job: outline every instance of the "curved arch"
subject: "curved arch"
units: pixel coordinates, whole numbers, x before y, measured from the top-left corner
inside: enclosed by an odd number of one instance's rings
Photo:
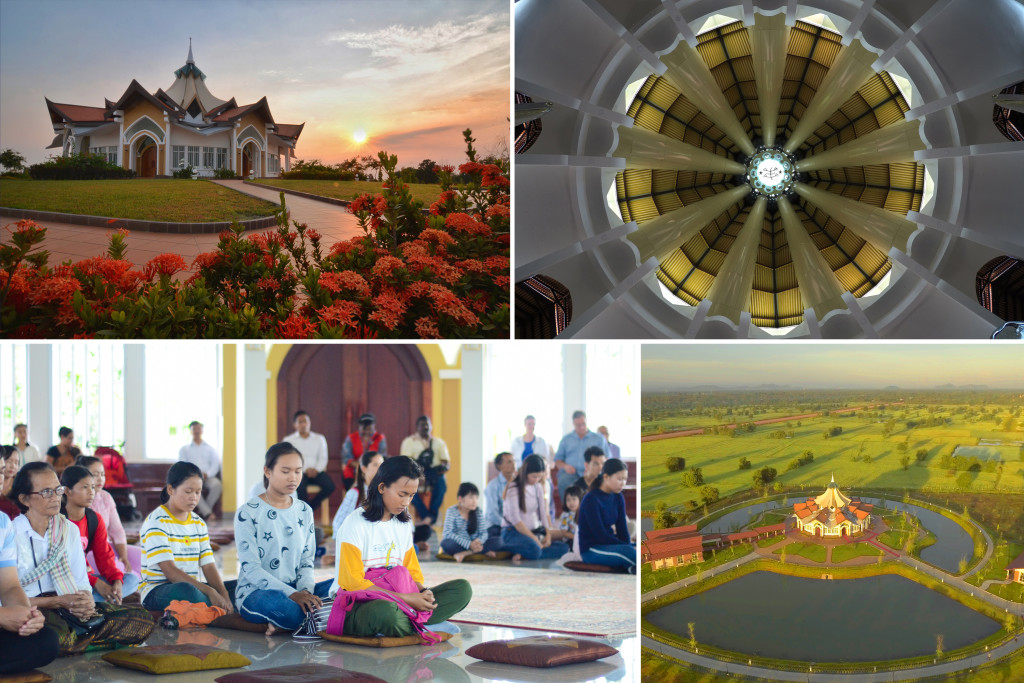
[[[130,168],[135,171],[139,177],[155,177],[159,172],[159,143],[150,131],[141,131],[134,136],[129,144],[129,154]],[[144,156],[147,152],[155,156],[155,159],[150,159],[154,165],[152,174],[148,174],[146,169],[142,163]],[[149,145],[145,144],[148,140]]]
[[[542,123],[539,115],[538,118],[527,121],[524,123],[515,125],[514,136],[514,147],[516,155],[526,152],[538,139],[542,131]],[[532,103],[533,99],[523,93],[517,91],[515,94],[515,104],[525,104]]]
[[[243,146],[246,140],[251,138],[257,140],[261,151],[264,149],[265,139],[254,126],[250,125],[240,132],[236,139],[238,145]]]
[[[1018,109],[1013,109],[1003,106],[998,103],[993,108],[993,123],[1003,136],[1012,141],[1024,141],[1024,113]],[[1024,81],[1001,90],[1000,95],[1024,95]],[[1021,103],[1017,102],[1015,106],[1020,107]],[[999,98],[997,94],[997,103]]]
[[[552,339],[563,331],[572,320],[572,297],[568,288],[560,282],[546,275],[537,275],[515,284],[516,312],[515,329],[517,338]]]
[[[159,124],[147,115],[143,115],[125,130],[123,141],[130,143],[141,132],[146,131],[156,136],[158,142],[162,143],[164,140],[164,130]]]
[[[976,281],[976,292],[979,304],[1005,321],[1024,320],[1024,261],[1010,256],[999,256],[989,261],[978,270]]]

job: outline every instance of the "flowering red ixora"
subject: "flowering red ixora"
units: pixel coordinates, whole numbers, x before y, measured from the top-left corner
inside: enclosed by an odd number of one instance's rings
[[[0,238],[0,337],[53,337],[362,338],[509,338],[509,200],[507,161],[477,160],[470,131],[464,132],[469,160],[457,169],[447,164],[438,168],[442,191],[427,213],[422,202],[413,199],[397,170],[397,157],[378,154],[385,177],[380,194],[357,197],[348,208],[360,220],[362,236],[326,245],[317,228],[288,220],[282,206],[276,230],[245,235],[239,226],[222,232],[216,248],[187,262],[178,254],[160,254],[139,268],[125,258],[127,230],[109,232],[107,252],[72,264],[51,266],[43,246],[46,229],[28,220],[6,226]]]

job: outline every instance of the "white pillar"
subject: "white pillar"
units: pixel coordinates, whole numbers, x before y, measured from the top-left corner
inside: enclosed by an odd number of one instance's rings
[[[816,170],[914,161],[916,151],[926,149],[919,133],[924,124],[915,118],[892,124],[876,130],[832,148],[809,156],[796,163],[796,170],[800,172]]]
[[[772,16],[757,14],[754,26],[749,29],[753,67],[757,86],[762,135],[765,146],[770,147],[774,145],[777,126],[779,106],[785,71],[789,30],[785,23],[785,16],[781,14]]]
[[[123,167],[124,167],[123,160],[124,133],[124,110],[116,110],[114,114],[119,124],[119,130],[117,150],[117,165]]]
[[[561,436],[573,431],[572,413],[577,410],[586,411],[586,346],[582,344],[566,344],[562,346],[563,366],[563,419]],[[557,448],[557,441],[552,445]]]
[[[745,166],[730,158],[720,156],[706,150],[644,128],[620,126],[617,130],[618,144],[612,155],[625,159],[629,167],[645,169],[664,169],[704,171],[711,171],[729,174],[744,174]]]
[[[285,159],[285,171],[290,171],[290,163],[291,149],[286,148],[284,157]]]
[[[487,482],[488,464],[495,453],[491,453],[491,446],[485,438],[484,432],[485,380],[484,376],[485,356],[489,347],[482,344],[462,344],[461,353],[461,371],[441,370],[441,378],[446,378],[451,373],[458,372],[461,383],[461,449],[459,481],[475,482],[482,491]],[[489,395],[496,395],[492,391]],[[498,390],[497,386],[491,389]]]
[[[138,462],[144,461],[146,454],[145,431],[146,412],[145,395],[145,346],[141,344],[124,344],[124,369],[125,445],[123,454],[127,461]]]
[[[29,441],[38,447],[41,455],[56,441],[56,429],[53,423],[52,393],[54,386],[52,375],[52,346],[48,344],[29,344],[27,348],[27,402],[26,418],[29,430]]]
[[[724,316],[738,325],[743,312],[750,310],[751,293],[757,258],[764,226],[764,218],[767,202],[764,197],[759,197],[750,211],[736,239],[726,255],[725,259],[706,297],[712,302],[707,316]]]
[[[236,156],[237,152],[236,147],[236,130],[239,124],[235,124],[233,128],[229,130],[230,144],[230,168],[233,172],[238,173],[236,166]]]
[[[165,129],[165,141],[164,139],[165,154],[164,175],[170,176],[172,174],[171,165],[171,125],[169,116],[166,112],[164,115]]]
[[[247,499],[249,490],[262,474],[265,453],[269,445],[266,441],[267,425],[267,382],[270,376],[266,367],[266,353],[264,344],[238,344],[237,350],[236,395],[236,492],[239,505]]]

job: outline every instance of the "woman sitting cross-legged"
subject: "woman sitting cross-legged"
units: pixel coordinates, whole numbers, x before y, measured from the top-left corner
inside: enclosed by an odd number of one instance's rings
[[[383,461],[369,486],[365,505],[348,516],[340,528],[337,540],[338,574],[329,592],[335,599],[331,617],[333,623],[341,610],[344,635],[401,637],[424,632],[426,627],[446,621],[466,607],[473,592],[465,579],[450,580],[431,589],[426,588],[414,545],[408,507],[417,492],[422,469],[412,458],[396,456]],[[387,590],[388,586],[405,585],[406,591]]]
[[[31,605],[18,579],[17,550],[13,534],[13,524],[8,515],[0,513],[0,676],[21,673],[47,665],[59,655],[59,645],[56,631],[44,628],[45,620],[38,608]],[[0,460],[0,491],[4,488],[5,474],[2,460]]]
[[[559,558],[569,550],[567,543],[552,540],[550,515],[544,497],[542,481],[546,467],[544,459],[535,453],[526,457],[516,477],[507,484],[503,499],[502,543],[503,549],[514,553],[513,561]]]
[[[377,451],[369,450],[364,452],[359,458],[355,474],[354,484],[349,488],[332,522],[333,532],[336,537],[343,522],[350,514],[365,503],[368,484],[374,477],[385,457]]]
[[[626,484],[628,475],[625,463],[613,458],[605,461],[600,476],[592,482],[589,492],[584,496],[580,506],[578,523],[580,551],[583,562],[627,569],[633,575],[636,570],[636,547],[630,540],[625,511],[625,500],[621,492]]]
[[[114,647],[140,643],[148,637],[155,625],[146,610],[136,606],[121,606],[94,602],[78,528],[59,513],[64,489],[51,465],[41,462],[26,464],[16,475],[11,494],[23,512],[13,523],[18,559],[19,580],[32,606],[41,608],[47,627],[57,632],[61,655],[79,654],[89,647]]]
[[[202,495],[203,477],[198,467],[191,463],[180,461],[169,467],[165,488],[160,494],[162,505],[149,514],[141,526],[140,535],[143,551],[143,580],[140,591],[144,608],[154,611],[163,611],[175,600],[207,604],[233,612],[232,602],[216,567],[205,522],[193,512]],[[200,578],[200,571],[206,580],[205,584]]]
[[[63,511],[69,521],[77,526],[85,554],[92,551],[100,577],[89,570],[89,580],[93,587],[93,597],[95,601],[121,604],[123,596],[137,592],[140,581],[136,575],[123,573],[117,566],[115,556],[107,537],[107,529],[101,516],[90,508],[95,495],[95,483],[92,473],[83,466],[73,465],[65,469],[61,476],[61,483],[65,489],[66,500]]]
[[[277,629],[294,630],[299,628],[306,613],[320,608],[333,582],[330,578],[314,585],[313,562],[316,549],[313,512],[308,504],[291,496],[302,480],[304,465],[302,454],[288,442],[272,445],[265,455],[264,477],[265,493],[251,499],[236,512],[234,527],[240,572],[235,591],[235,602],[242,617],[252,623],[268,624],[267,635],[272,635]]]
[[[483,545],[487,538],[487,531],[484,527],[478,507],[479,499],[479,489],[470,482],[465,482],[460,485],[457,494],[458,504],[448,508],[445,517],[441,543],[442,550],[459,562],[469,555],[483,553]],[[490,557],[496,557],[494,550],[485,553]]]

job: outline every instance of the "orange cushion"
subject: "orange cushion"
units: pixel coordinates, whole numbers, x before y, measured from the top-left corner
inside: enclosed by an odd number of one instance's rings
[[[415,645],[422,645],[427,643],[418,634],[402,637],[387,637],[381,636],[363,637],[327,634],[325,631],[318,634],[324,639],[347,644],[382,648]],[[439,642],[444,642],[452,638],[454,634],[442,632],[434,632],[440,638]]]

